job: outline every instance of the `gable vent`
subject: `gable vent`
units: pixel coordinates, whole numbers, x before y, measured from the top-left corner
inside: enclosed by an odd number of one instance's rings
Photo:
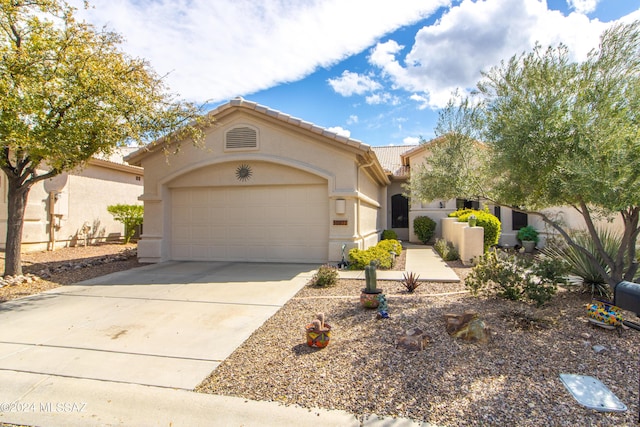
[[[225,147],[227,149],[246,149],[257,148],[257,132],[255,129],[248,127],[237,127],[227,132],[226,136]]]

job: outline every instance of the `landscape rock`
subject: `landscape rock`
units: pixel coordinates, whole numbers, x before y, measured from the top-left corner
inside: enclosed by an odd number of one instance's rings
[[[399,337],[396,343],[396,348],[400,348],[411,351],[419,351],[424,350],[427,345],[431,342],[431,337],[425,334],[421,329],[417,328],[413,328],[406,331],[405,334]]]
[[[456,338],[460,338],[467,341],[483,342],[483,343],[488,341],[488,332],[484,321],[480,319],[477,313],[473,311],[467,311],[462,314],[457,314],[449,313],[445,314],[447,332],[452,336]]]

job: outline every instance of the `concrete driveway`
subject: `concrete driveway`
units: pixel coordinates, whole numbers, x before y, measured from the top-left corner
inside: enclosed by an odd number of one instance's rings
[[[318,265],[209,262],[167,262],[112,274],[71,286],[66,286],[35,296],[0,304],[0,371],[8,372],[41,374],[192,390],[200,382],[302,287],[308,282]]]

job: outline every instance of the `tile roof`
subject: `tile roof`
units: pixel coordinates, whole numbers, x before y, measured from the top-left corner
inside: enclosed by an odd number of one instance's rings
[[[402,164],[402,160],[401,155],[417,147],[416,145],[403,145],[401,146],[372,147],[381,165],[385,171],[393,175],[393,177],[400,178],[405,178],[409,176],[409,167]]]

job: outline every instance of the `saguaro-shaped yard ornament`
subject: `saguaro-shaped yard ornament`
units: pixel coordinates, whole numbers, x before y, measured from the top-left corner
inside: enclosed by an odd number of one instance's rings
[[[382,291],[381,289],[377,289],[377,279],[376,262],[372,260],[369,265],[365,267],[365,277],[366,287],[362,290],[360,298],[361,305],[366,308],[377,308],[379,304],[378,296]]]
[[[331,333],[331,326],[325,322],[325,317],[324,313],[318,313],[315,320],[311,323],[306,325],[306,340],[309,347],[324,348],[329,344]]]

